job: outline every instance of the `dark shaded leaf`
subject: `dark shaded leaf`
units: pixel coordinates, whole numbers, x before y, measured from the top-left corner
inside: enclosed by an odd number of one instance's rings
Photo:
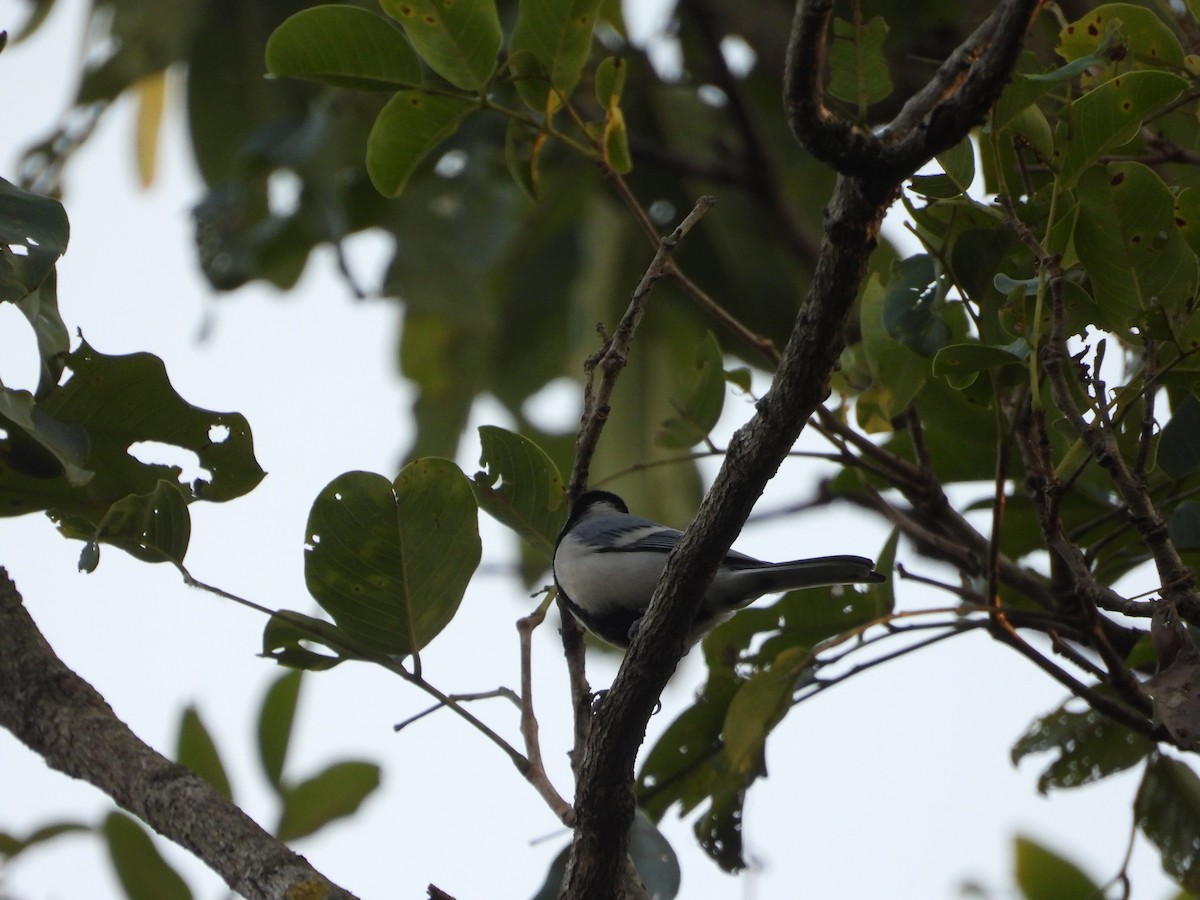
[[[555,543],[566,517],[565,490],[561,477],[554,463],[542,449],[525,437],[495,426],[481,426],[479,432],[482,448],[480,462],[488,471],[476,473],[471,484],[481,509],[512,529],[533,549],[548,561],[552,557]]]
[[[1138,826],[1146,836],[1159,850],[1164,871],[1192,893],[1200,893],[1200,781],[1190,767],[1178,760],[1156,755],[1147,767],[1135,801],[1135,814]]]
[[[325,670],[333,667],[351,656],[345,655],[345,647],[352,641],[331,623],[289,610],[282,610],[272,615],[264,629],[262,655],[272,659],[282,665],[302,670]],[[309,649],[303,643],[318,643],[335,650],[338,655],[332,656]]]
[[[65,252],[69,238],[69,223],[63,207],[57,200],[25,191],[0,177],[0,301],[15,302],[36,289],[52,270],[59,257]],[[22,249],[19,253],[13,251],[14,246]]]
[[[1071,712],[1064,707],[1034,721],[1026,733],[1011,748],[1011,757],[1014,765],[1033,753],[1056,751],[1058,755],[1038,778],[1038,791],[1045,794],[1052,788],[1070,788],[1088,784],[1136,765],[1153,749],[1153,742],[1089,708],[1081,712]]]

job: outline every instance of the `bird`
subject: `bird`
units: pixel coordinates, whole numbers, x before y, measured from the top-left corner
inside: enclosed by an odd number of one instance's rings
[[[683,535],[680,531],[631,514],[623,498],[605,490],[587,490],[575,500],[557,540],[553,557],[553,574],[559,596],[576,619],[594,635],[619,648],[627,648],[638,629],[666,563],[667,555]],[[742,607],[767,594],[802,588],[856,583],[867,584],[884,582],[886,577],[875,570],[875,561],[861,556],[839,555],[769,563],[730,549],[705,594],[688,635],[689,646]]]

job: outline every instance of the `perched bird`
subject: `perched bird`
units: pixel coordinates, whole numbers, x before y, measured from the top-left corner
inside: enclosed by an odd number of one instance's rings
[[[666,563],[667,555],[683,534],[679,531],[630,514],[624,500],[611,492],[595,490],[585,492],[576,500],[558,538],[553,559],[554,578],[560,595],[577,620],[595,635],[618,647],[627,648],[648,606]],[[689,634],[690,644],[745,605],[766,594],[802,588],[852,583],[876,583],[886,581],[885,576],[874,571],[874,562],[864,557],[844,555],[770,563],[731,550],[725,557],[703,599]]]

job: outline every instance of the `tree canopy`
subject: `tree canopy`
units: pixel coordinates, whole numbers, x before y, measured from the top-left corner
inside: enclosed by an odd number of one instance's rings
[[[1200,786],[1190,757],[1198,742],[1200,409],[1198,381],[1200,8],[1192,3],[930,3],[899,16],[892,5],[824,0],[746,5],[680,0],[658,49],[630,42],[620,3],[604,0],[194,3],[168,17],[146,0],[96,0],[73,107],[0,186],[0,295],[30,321],[41,370],[35,390],[0,387],[0,512],[46,514],[92,572],[115,547],[264,615],[262,653],[288,669],[321,672],[351,661],[378,666],[476,729],[480,754],[499,749],[573,836],[540,897],[675,897],[680,870],[656,822],[682,811],[711,862],[730,873],[748,867],[743,833],[774,731],[815,696],[939,642],[979,633],[1062,685],[1062,707],[1028,710],[1034,724],[1011,747],[1012,760],[1052,753],[1038,789],[1069,790],[1133,769],[1141,774],[1126,809],[1183,892],[1200,893]],[[193,504],[236,500],[263,478],[246,416],[191,405],[153,354],[109,355],[72,336],[59,311],[54,266],[68,248],[70,196],[59,198],[61,176],[114,101],[135,94],[142,108],[137,160],[151,176],[167,70],[182,72],[191,148],[206,190],[193,209],[198,267],[216,292],[259,281],[290,290],[318,247],[333,247],[348,292],[390,298],[404,311],[395,357],[413,391],[413,439],[398,473],[343,472],[313,499],[305,528],[304,577],[321,617],[195,581],[186,567]],[[190,849],[244,896],[280,897],[303,886],[349,896],[285,845],[355,811],[379,783],[377,765],[346,759],[299,783],[282,778],[300,681],[295,670],[278,679],[260,706],[259,756],[284,811],[270,834],[234,806],[220,753],[197,715],[184,714],[175,761],[139,741],[43,641],[8,576],[0,580],[0,722],[54,767],[90,781],[156,831]],[[619,490],[643,516],[688,527],[610,689],[598,703],[586,676],[583,632],[567,613],[561,619],[574,719],[571,786],[547,774],[530,687],[534,633],[555,601],[552,588],[525,612],[513,718],[502,734],[422,667],[422,654],[454,619],[481,560],[480,511],[521,539],[513,577],[539,589],[571,498],[598,483]],[[795,514],[838,504],[889,528],[875,552],[887,584],[795,592],[738,614],[703,640],[704,685],[649,747],[646,726],[686,647],[686,630],[705,585],[785,458],[816,454],[831,472],[819,485],[795,485]],[[1014,877],[1025,897],[1128,896],[1127,860],[1097,881],[1042,846],[1019,840]],[[138,824],[115,811],[100,827],[130,896],[188,896]],[[551,431],[532,412],[544,390],[566,379],[583,402],[579,426]],[[366,230],[387,235],[391,257],[382,272],[356,271],[340,247]],[[201,478],[132,455],[138,442],[162,442],[197,454]],[[80,826],[62,822],[0,843],[8,857]],[[900,203],[916,253],[880,231],[884,213]],[[728,441],[714,431],[731,395],[753,398]],[[508,418],[466,432],[485,397]],[[469,440],[483,449],[476,471],[454,463]],[[53,4],[40,0],[20,37],[31,35]],[[801,431],[821,437],[823,450],[797,450]]]

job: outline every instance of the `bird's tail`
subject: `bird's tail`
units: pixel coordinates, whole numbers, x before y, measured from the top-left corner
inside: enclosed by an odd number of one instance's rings
[[[874,570],[874,562],[868,558],[846,555],[839,555],[790,561],[739,572],[734,576],[744,597],[752,594],[756,597],[790,590],[842,584],[860,583],[864,584],[879,583],[887,580],[884,575]]]

